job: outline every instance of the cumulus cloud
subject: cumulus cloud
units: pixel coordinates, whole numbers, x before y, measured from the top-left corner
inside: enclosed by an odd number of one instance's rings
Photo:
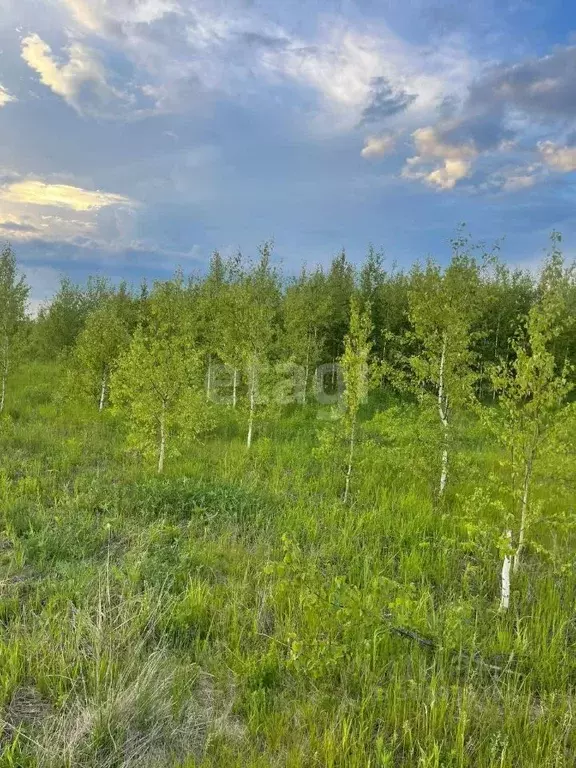
[[[132,205],[132,201],[124,196],[88,190],[70,185],[56,184],[50,184],[36,180],[25,180],[6,185],[0,192],[0,199],[7,202],[62,207],[78,211],[96,210],[109,205]]]
[[[384,156],[394,150],[396,142],[396,137],[391,134],[384,134],[380,135],[367,137],[363,148],[361,152],[362,157],[367,158],[372,158]]]
[[[13,95],[9,93],[7,89],[0,84],[0,108],[11,102],[17,101]]]
[[[576,146],[560,146],[551,141],[539,142],[538,147],[544,163],[553,171],[562,172],[566,173],[576,171]]]
[[[336,16],[324,17],[312,36],[273,21],[258,3],[179,0],[60,0],[70,13],[72,43],[67,51],[67,62],[58,62],[44,41],[34,35],[26,39],[22,54],[46,84],[84,114],[101,112],[127,98],[112,86],[99,56],[80,42],[88,32],[91,44],[99,38],[128,61],[138,73],[137,98],[145,98],[157,114],[198,109],[213,92],[242,100],[250,99],[260,85],[287,85],[295,112],[306,129],[329,135],[368,126],[371,132],[360,153],[366,158],[376,158],[394,150],[394,134],[412,132],[415,152],[405,160],[402,176],[448,191],[472,176],[473,170],[490,168],[489,157],[497,153],[514,169],[507,178],[502,171],[493,184],[506,191],[523,190],[546,175],[529,169],[539,161],[544,172],[574,170],[573,150],[558,138],[558,133],[576,123],[576,46],[558,46],[547,55],[526,58],[519,62],[482,66],[458,42],[458,36],[446,37],[431,50],[398,37],[382,20],[366,25]],[[542,137],[555,140],[553,146],[537,143]],[[385,121],[387,134],[379,133]]]
[[[514,64],[505,63],[489,66],[471,81],[465,99],[451,100],[449,113],[440,114],[438,122],[413,134],[416,144],[424,142],[417,156],[408,159],[403,176],[418,179],[451,190],[458,182],[470,175],[473,164],[496,152],[507,154],[508,160],[526,162],[508,177],[501,173],[492,176],[491,187],[511,191],[525,189],[546,177],[546,170],[565,173],[576,170],[576,148],[561,138],[576,122],[576,46],[556,46],[548,55],[527,58]],[[435,156],[443,162],[428,171],[425,166]]]
[[[430,185],[445,190],[453,189],[457,182],[469,176],[474,162],[478,155],[478,151],[472,142],[457,144],[447,143],[435,127],[429,126],[416,130],[412,135],[417,154],[408,158],[402,172],[404,178],[421,180]]]
[[[22,40],[21,56],[31,69],[39,75],[41,82],[62,98],[80,114],[94,114],[103,116],[118,109],[122,103],[128,100],[127,95],[112,87],[108,82],[106,70],[96,53],[79,42],[72,43],[67,50],[68,60],[64,63],[59,63],[53,54],[49,45],[36,34],[32,34]]]
[[[91,190],[69,184],[53,183],[38,179],[17,179],[4,183],[0,188],[0,235],[8,239],[29,241],[39,239],[55,242],[69,242],[80,244],[90,241],[99,242],[113,241],[119,229],[112,233],[106,218],[101,218],[106,210],[113,210],[127,232],[137,204],[132,200],[122,195]]]

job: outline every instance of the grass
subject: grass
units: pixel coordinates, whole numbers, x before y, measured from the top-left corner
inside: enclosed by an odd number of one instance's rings
[[[524,567],[514,580],[511,612],[498,614],[500,554],[497,544],[501,498],[498,452],[475,422],[465,425],[449,497],[439,506],[433,497],[438,465],[432,433],[410,406],[387,401],[384,411],[368,410],[353,479],[353,502],[349,508],[341,504],[342,476],[337,449],[319,445],[317,411],[292,409],[260,427],[252,452],[245,452],[242,416],[224,413],[213,436],[187,454],[171,459],[162,478],[125,449],[122,427],[109,412],[101,416],[58,396],[58,368],[36,365],[21,372],[0,431],[0,766],[7,766],[149,766],[247,768],[270,766],[465,768],[572,767],[576,761],[573,698],[576,682],[573,539],[570,523],[576,503],[576,485],[572,474],[560,475],[553,461],[541,467],[534,503],[535,512]]]

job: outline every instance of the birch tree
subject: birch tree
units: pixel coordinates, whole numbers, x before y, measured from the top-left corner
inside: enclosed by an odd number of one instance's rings
[[[512,565],[513,574],[518,570],[525,544],[530,515],[530,501],[535,469],[544,452],[550,450],[560,456],[562,445],[557,439],[557,430],[568,415],[567,397],[574,388],[574,383],[570,380],[571,366],[566,360],[559,364],[554,353],[557,341],[570,326],[574,330],[574,319],[567,314],[565,299],[560,281],[553,279],[544,281],[540,298],[528,313],[523,334],[512,343],[515,357],[512,361],[503,361],[491,371],[492,383],[499,397],[499,408],[487,412],[486,416],[494,434],[504,446],[508,454],[512,492],[512,517],[518,526],[515,538]]]
[[[350,491],[350,487],[357,436],[359,407],[366,399],[368,394],[370,381],[370,365],[369,360],[372,347],[371,336],[373,328],[370,316],[370,307],[368,303],[362,311],[358,298],[354,297],[351,302],[349,330],[344,340],[344,351],[340,361],[345,386],[344,397],[344,422],[348,447],[348,454],[343,501],[348,504]]]
[[[119,356],[130,342],[129,318],[126,316],[124,302],[115,297],[104,303],[88,316],[85,325],[78,338],[73,357],[73,376],[77,386],[79,386],[93,398],[98,405],[98,410],[102,412],[107,402],[111,376],[116,367]]]
[[[191,335],[185,321],[186,298],[181,275],[177,275],[174,280],[156,284],[147,304],[146,324],[138,327],[129,346],[121,356],[111,382],[111,399],[116,410],[123,415],[127,423],[130,444],[149,457],[155,456],[158,473],[163,472],[167,455],[179,453],[181,447],[209,429],[211,425],[210,410],[203,395],[201,379],[202,355],[192,344]]]
[[[416,381],[421,389],[422,402],[435,403],[441,435],[441,464],[438,491],[440,498],[444,495],[448,481],[451,434],[454,413],[470,400],[477,375],[473,369],[474,355],[471,348],[473,325],[478,315],[478,300],[480,280],[480,270],[477,262],[465,252],[465,241],[458,240],[454,244],[454,253],[450,264],[444,272],[437,263],[429,261],[424,269],[417,267],[413,270],[411,286],[409,293],[409,315],[415,339],[420,348],[419,353],[412,356],[410,361]]]
[[[260,258],[255,267],[243,276],[238,291],[237,317],[242,331],[239,346],[239,352],[247,382],[248,420],[246,443],[248,450],[252,444],[258,406],[265,401],[263,387],[265,380],[269,377],[278,333],[280,314],[280,290],[278,274],[271,264],[271,244],[265,243],[260,250]]]
[[[124,415],[127,421],[130,443],[148,457],[156,456],[157,472],[163,473],[167,452],[178,453],[176,438],[187,440],[197,437],[209,427],[208,410],[203,396],[199,388],[192,385],[201,370],[201,356],[182,338],[164,338],[147,334],[142,328],[138,328],[127,351],[121,356],[118,366],[112,377],[112,399],[117,411]]]
[[[26,285],[24,277],[18,277],[15,255],[10,245],[6,245],[0,255],[0,375],[1,379],[0,388],[0,414],[4,411],[6,400],[8,378],[11,371],[15,368],[22,350],[26,306],[30,288]]]

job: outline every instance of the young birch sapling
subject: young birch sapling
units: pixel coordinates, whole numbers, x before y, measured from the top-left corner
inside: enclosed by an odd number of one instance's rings
[[[73,356],[73,381],[97,401],[98,411],[102,412],[107,402],[111,376],[116,367],[118,359],[122,352],[130,344],[130,333],[127,319],[123,316],[121,303],[113,298],[107,300],[87,317],[83,330],[79,334]]]
[[[554,353],[555,342],[573,321],[566,312],[565,300],[558,281],[546,279],[546,269],[540,297],[530,310],[526,319],[524,333],[513,342],[514,360],[502,362],[491,370],[492,383],[499,398],[499,409],[487,409],[485,417],[494,434],[506,450],[512,489],[512,517],[518,525],[512,561],[512,573],[517,572],[522,559],[530,517],[530,503],[535,470],[540,460],[547,452],[560,457],[563,451],[560,435],[560,427],[568,417],[569,405],[566,399],[575,386],[570,379],[571,366],[566,362],[558,362]]]
[[[157,285],[148,301],[146,325],[138,327],[127,350],[120,358],[117,368],[112,378],[111,395],[115,408],[124,415],[127,422],[130,443],[146,456],[156,456],[158,473],[163,472],[167,453],[178,454],[178,445],[196,438],[211,427],[210,408],[203,393],[201,380],[202,360],[200,352],[194,348],[185,315],[186,297],[181,281],[177,280]]]
[[[434,407],[437,411],[441,437],[441,462],[438,492],[440,499],[444,495],[448,482],[451,439],[454,415],[471,400],[477,375],[473,367],[474,355],[471,349],[473,325],[478,315],[478,290],[480,282],[480,269],[475,260],[462,250],[465,241],[454,241],[454,252],[450,265],[444,270],[430,260],[424,269],[418,266],[413,270],[411,288],[409,294],[409,317],[412,325],[414,338],[420,350],[410,360],[414,378],[420,389],[419,399],[424,406]]]

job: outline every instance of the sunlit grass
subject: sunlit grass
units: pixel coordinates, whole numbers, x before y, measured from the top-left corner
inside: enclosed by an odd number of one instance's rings
[[[409,406],[397,405],[365,426],[352,481],[352,504],[342,505],[342,472],[338,463],[318,453],[317,429],[324,423],[312,408],[260,423],[252,451],[246,453],[243,415],[224,411],[214,434],[170,462],[163,478],[125,448],[122,431],[111,413],[95,414],[61,396],[57,368],[36,365],[20,372],[18,394],[0,428],[0,671],[0,766],[213,766],[247,768],[270,766],[417,766],[421,768],[574,766],[576,751],[572,702],[576,680],[574,602],[576,592],[571,529],[546,525],[545,516],[559,515],[569,520],[576,505],[574,478],[546,466],[538,479],[535,503],[543,518],[533,528],[546,551],[528,547],[525,566],[513,583],[512,606],[507,616],[498,613],[500,554],[489,533],[499,523],[490,475],[498,471],[500,455],[474,422],[463,426],[449,497],[439,506],[434,497],[438,455]]]

